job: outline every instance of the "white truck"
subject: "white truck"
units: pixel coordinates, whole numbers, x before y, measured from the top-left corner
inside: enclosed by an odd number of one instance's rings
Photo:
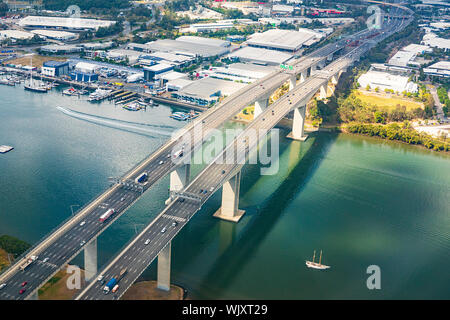
[[[38,259],[38,256],[33,255],[29,257],[28,257],[25,262],[24,262],[20,265],[20,269],[23,271],[34,262]]]

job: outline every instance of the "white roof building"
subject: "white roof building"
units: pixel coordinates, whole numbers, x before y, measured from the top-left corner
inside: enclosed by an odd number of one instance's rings
[[[368,84],[372,90],[378,88],[383,91],[387,89],[393,90],[395,92],[402,92],[404,91],[414,93],[412,92],[417,92],[418,88],[417,84],[409,81],[408,77],[397,75],[393,75],[385,72],[373,71],[369,71],[359,77],[358,82],[362,88],[366,88]]]
[[[0,39],[2,40],[10,38],[11,39],[21,39],[21,40],[25,39],[29,39],[33,38],[34,34],[29,32],[26,32],[18,30],[1,30],[0,33]]]
[[[421,43],[425,45],[427,45],[431,47],[436,48],[444,49],[445,51],[450,50],[450,39],[440,38],[435,34],[433,33],[428,33],[424,35],[424,36]]]
[[[54,28],[76,30],[97,30],[101,27],[108,27],[113,25],[116,21],[99,20],[95,19],[77,18],[60,17],[38,16],[27,16],[19,21],[18,23],[21,27],[28,28],[33,27]]]
[[[229,47],[231,42],[223,40],[219,39],[209,38],[194,36],[181,36],[176,39],[178,41],[182,41],[197,44],[201,44],[218,47]]]
[[[266,31],[262,33],[257,33],[253,34],[247,42],[248,46],[270,49],[284,51],[294,52],[299,50],[305,43],[313,41],[314,42],[319,41],[325,35],[322,33],[313,31],[313,30],[302,28],[297,31],[289,30],[273,29]]]
[[[275,70],[274,67],[257,65],[251,64],[238,63],[234,63],[224,67],[213,67],[212,70],[205,70],[200,73],[203,75],[207,75],[210,77],[227,80],[249,83],[253,82],[258,79],[262,78],[267,75],[271,73]]]
[[[435,76],[450,78],[450,61],[441,61],[432,65],[427,68],[424,68],[424,73],[428,75]]]
[[[59,40],[64,41],[72,40],[78,38],[77,34],[71,32],[61,31],[46,30],[36,29],[37,30],[33,30],[30,32],[46,38]]]
[[[84,73],[89,74],[93,73],[97,70],[101,68],[99,65],[83,62],[78,62],[75,66],[75,70]]]
[[[401,49],[388,61],[388,65],[404,67],[408,67],[410,65],[421,65],[414,61],[418,54],[421,54],[425,52],[432,52],[432,49],[428,46],[415,44],[411,44]]]
[[[233,59],[238,59],[242,62],[246,62],[263,65],[278,65],[283,63],[292,58],[292,54],[285,53],[278,51],[259,48],[251,47],[244,47],[235,51],[228,56]]]

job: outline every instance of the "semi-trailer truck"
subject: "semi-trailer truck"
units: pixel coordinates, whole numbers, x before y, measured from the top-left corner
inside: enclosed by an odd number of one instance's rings
[[[104,294],[108,294],[109,292],[113,290],[113,289],[123,277],[127,271],[127,269],[125,268],[121,270],[118,276],[115,276],[110,279],[103,289]],[[118,289],[118,286],[117,287]]]
[[[26,259],[26,261],[20,265],[20,269],[23,271],[35,261],[38,259],[38,256],[33,255]]]
[[[102,222],[106,221],[115,211],[115,209],[114,208],[110,208],[110,209],[105,212],[105,213],[100,216],[99,221]]]

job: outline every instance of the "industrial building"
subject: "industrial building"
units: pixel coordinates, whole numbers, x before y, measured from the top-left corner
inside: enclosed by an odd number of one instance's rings
[[[48,45],[45,45],[40,48],[41,52],[45,53],[58,54],[62,54],[77,53],[83,51],[83,47],[76,45],[63,45],[52,44]]]
[[[194,36],[181,36],[176,39],[178,41],[182,41],[195,44],[199,44],[217,47],[228,47],[231,45],[229,41],[219,39],[209,38]]]
[[[392,90],[395,92],[404,92],[404,91],[413,93],[418,91],[418,87],[416,83],[410,82],[408,77],[399,75],[393,75],[389,73],[376,71],[369,71],[359,77],[358,82],[362,88],[366,88],[368,85],[372,90],[376,88],[382,91],[386,89]]]
[[[159,63],[163,63],[172,65],[176,67],[183,67],[187,66],[192,63],[196,59],[193,57],[175,53],[165,52],[160,52],[159,51],[155,52],[146,54],[142,54],[139,59],[139,64],[144,65],[150,66]]]
[[[31,33],[36,34],[40,36],[45,38],[58,40],[61,41],[67,41],[74,40],[78,38],[77,34],[70,32],[62,31],[44,30],[36,29],[31,31]]]
[[[57,77],[64,75],[68,75],[69,73],[69,62],[67,61],[56,61],[51,60],[44,62],[40,72],[44,75],[50,76]]]
[[[121,49],[112,49],[114,50],[109,50],[106,54],[106,58],[116,61],[123,61],[127,59],[129,64],[132,65],[137,63],[139,58],[142,54],[142,53],[133,50]]]
[[[179,40],[164,39],[160,39],[146,44],[147,49],[152,52],[158,51],[165,52],[176,53],[185,55],[193,57],[200,57],[207,58],[217,56],[221,56],[229,52],[229,48],[196,43]]]
[[[318,41],[325,36],[325,34],[304,28],[297,31],[289,30],[273,29],[260,33],[253,34],[247,42],[248,46],[283,51],[294,53],[301,49],[305,45],[310,45],[313,43]]]
[[[100,65],[83,62],[78,62],[75,66],[75,67],[74,71],[70,73],[70,76],[72,80],[83,82],[94,82],[98,80],[98,74],[95,72],[101,67],[99,66]]]
[[[402,67],[416,66],[420,66],[420,63],[415,61],[417,55],[422,54],[426,52],[432,52],[432,49],[428,46],[415,44],[411,44],[401,49],[388,61],[388,65]]]
[[[160,78],[159,77],[159,76],[169,71],[173,70],[173,66],[168,64],[160,63],[161,64],[157,64],[150,66],[145,66],[143,67],[144,73],[144,79],[147,81],[154,81]]]
[[[1,30],[0,33],[0,40],[10,39],[19,40],[30,39],[34,37],[34,34],[29,32],[26,32],[18,30]]]
[[[439,77],[450,78],[450,61],[440,61],[428,67],[423,70],[426,75]]]
[[[224,67],[214,67],[209,70],[204,70],[200,72],[200,75],[207,76],[219,79],[235,81],[245,83],[251,83],[258,79],[262,78],[267,75],[274,71],[274,67],[251,64],[238,63],[234,63]]]
[[[229,54],[229,58],[233,59],[240,62],[245,62],[262,65],[278,65],[284,63],[293,57],[291,54],[286,53],[278,51],[259,48],[251,47],[247,46],[233,52],[234,53]]]
[[[28,16],[21,19],[18,23],[18,25],[24,28],[31,28],[54,29],[74,30],[79,31],[88,30],[92,30],[96,31],[101,27],[109,27],[116,23],[114,21],[100,20],[94,19],[78,18],[60,17],[38,16]]]
[[[245,86],[247,84],[238,83],[230,81],[222,80],[207,77],[199,80],[194,81],[178,91],[175,91],[171,94],[173,98],[190,103],[196,104],[202,106],[209,106],[213,104],[218,101],[221,96],[227,96],[232,94]]]
[[[421,44],[429,46],[433,48],[437,48],[442,49],[445,51],[449,51],[450,49],[450,39],[441,38],[436,35],[437,34],[432,33],[429,33],[425,34],[422,40]]]

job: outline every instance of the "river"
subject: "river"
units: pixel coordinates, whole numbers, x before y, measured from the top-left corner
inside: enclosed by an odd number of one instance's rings
[[[174,240],[172,248],[172,282],[186,288],[192,299],[389,299],[450,298],[450,157],[417,147],[360,136],[324,133],[311,134],[307,142],[296,142],[284,138],[287,132],[281,131],[279,173],[271,176],[261,176],[258,165],[246,165],[242,174],[240,208],[247,212],[237,225],[211,217],[220,205],[220,192],[213,196]],[[72,214],[69,206],[83,205],[108,186],[108,177],[121,175],[159,146],[173,132],[185,124],[168,117],[175,109],[162,105],[137,112],[126,111],[108,102],[93,104],[82,98],[62,96],[59,89],[44,95],[26,92],[20,87],[1,86],[0,93],[0,143],[14,146],[14,151],[0,155],[0,234],[9,234],[33,244]],[[168,180],[166,176],[98,239],[99,263],[103,265],[162,209],[167,196]],[[332,266],[327,272],[307,269],[304,260],[312,260],[313,250],[323,250],[323,263]],[[381,290],[369,290],[366,285],[369,265],[378,265],[381,272]],[[88,114],[90,118],[75,118],[56,108],[61,107]],[[142,279],[156,279],[155,263],[143,274]],[[83,265],[81,255],[72,262]],[[242,124],[230,123],[226,127],[242,127]],[[202,167],[196,166],[192,171],[197,172]]]

